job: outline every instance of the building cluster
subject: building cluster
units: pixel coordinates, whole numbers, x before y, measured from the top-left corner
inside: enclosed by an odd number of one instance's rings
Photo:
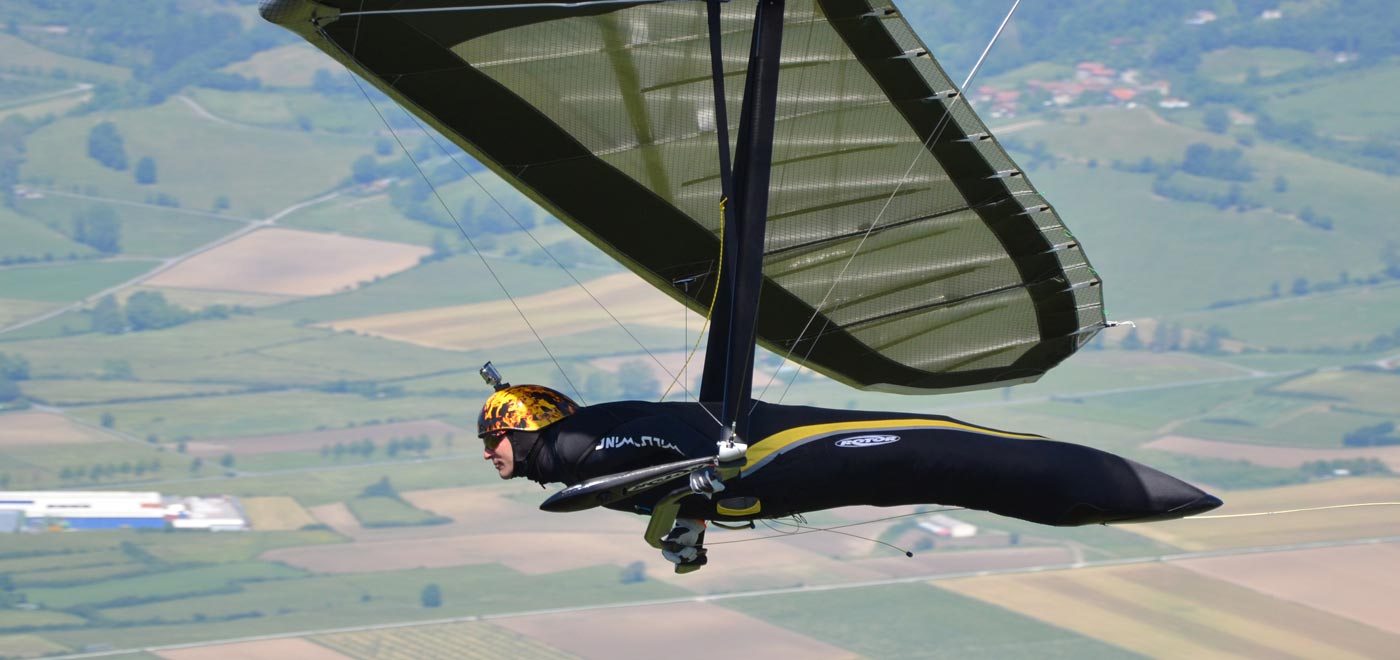
[[[1038,101],[1040,106],[1059,107],[1095,105],[1111,105],[1134,107],[1142,103],[1154,103],[1165,110],[1189,107],[1189,102],[1171,96],[1171,84],[1165,80],[1142,81],[1139,70],[1133,69],[1117,70],[1097,61],[1078,62],[1072,78],[1056,80],[1043,80],[1033,79],[1026,82],[1024,90],[1011,90],[985,85],[978,88],[973,98],[981,108],[990,108],[991,118],[1010,118],[1024,112],[1027,97]]]
[[[164,529],[220,531],[240,531],[248,529],[247,518],[237,498],[227,496],[210,498],[178,496],[164,496],[156,492],[48,491],[0,491],[0,533],[108,529]]]

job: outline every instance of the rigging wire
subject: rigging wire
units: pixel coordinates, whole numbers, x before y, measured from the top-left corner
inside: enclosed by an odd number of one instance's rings
[[[898,183],[866,230],[819,303],[780,364],[755,400],[754,406],[776,379],[785,364],[790,361],[793,353],[832,295],[856,257],[908,179],[912,171],[932,144],[939,138],[952,120],[952,111],[963,99],[966,90],[976,76],[989,53],[1009,23],[1022,0],[1015,0],[1011,8],[984,49],[960,88],[964,92],[957,95],[948,105],[943,116],[917,152]],[[817,342],[824,334],[832,319],[828,317],[814,337],[803,358],[803,364],[809,359]],[[800,363],[796,368],[779,398],[779,404],[784,400],[802,370]]]
[[[587,405],[581,391],[569,376],[557,358],[511,294],[501,278],[491,266],[482,251],[470,237],[415,158],[367,92],[357,76],[351,71],[351,78],[366,100],[424,181],[463,237],[469,244],[485,268],[501,289],[511,304],[575,394],[580,402]],[[347,52],[322,29],[318,27],[317,31],[328,42],[336,45],[340,52],[353,61],[357,61],[352,54]]]
[[[1381,506],[1400,506],[1400,500],[1390,502],[1377,502],[1359,503],[1302,508],[1250,513],[1207,515],[1191,516],[1180,520],[1204,520],[1254,517],[1338,509]]]

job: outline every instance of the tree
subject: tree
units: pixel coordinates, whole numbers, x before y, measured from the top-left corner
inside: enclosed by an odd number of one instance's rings
[[[0,403],[8,402],[18,399],[22,394],[21,390],[17,384],[4,375],[0,375]]]
[[[202,469],[203,465],[203,459],[199,457],[195,457],[190,464],[189,470],[193,473],[198,472]]]
[[[103,428],[113,428],[115,423],[115,416],[110,412],[104,412],[100,417],[100,423]]]
[[[137,331],[162,329],[182,324],[192,319],[193,314],[177,306],[171,305],[167,302],[162,293],[153,291],[139,291],[128,298],[125,310],[127,319],[132,329]]]
[[[1141,350],[1144,344],[1138,334],[1137,328],[1133,327],[1120,343],[1120,347],[1125,350]]]
[[[436,608],[441,606],[442,602],[442,593],[440,588],[436,583],[431,583],[423,587],[420,596],[420,600],[423,606],[427,608]]]
[[[379,178],[379,168],[376,159],[370,155],[364,155],[352,162],[352,177],[355,182],[361,184],[365,184],[370,183]]]
[[[219,459],[219,464],[226,469],[232,469],[235,463],[235,457],[230,453],[226,453]]]
[[[619,580],[622,584],[632,584],[642,582],[646,580],[645,562],[635,561],[626,566],[620,571]]]
[[[121,225],[114,211],[109,206],[92,206],[72,216],[71,227],[73,240],[90,246],[106,254],[112,254],[120,251]]]
[[[1203,118],[1204,125],[1209,131],[1219,134],[1223,134],[1228,130],[1230,123],[1228,113],[1224,107],[1217,105],[1209,107],[1205,112]]]
[[[138,184],[145,185],[150,185],[156,183],[157,179],[156,162],[149,156],[144,156],[138,162],[135,168],[134,173],[135,180]]]
[[[1303,277],[1299,277],[1294,280],[1291,290],[1293,295],[1298,296],[1307,295],[1310,291],[1310,285],[1308,279]]]
[[[1289,188],[1288,180],[1284,176],[1280,175],[1275,178],[1273,185],[1273,192],[1281,194],[1287,192]]]
[[[30,376],[30,365],[27,359],[20,354],[8,355],[4,353],[0,353],[0,377],[4,377],[14,381],[27,380]]]
[[[92,158],[108,168],[116,170],[125,170],[128,165],[123,139],[114,123],[107,121],[95,125],[90,131],[88,141],[88,155]]]

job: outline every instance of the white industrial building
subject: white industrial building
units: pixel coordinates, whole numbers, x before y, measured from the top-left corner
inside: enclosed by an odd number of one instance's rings
[[[969,538],[975,536],[977,532],[976,526],[943,514],[936,514],[920,521],[918,527],[936,536],[947,538]]]
[[[77,530],[90,529],[163,529],[168,526],[177,529],[202,529],[214,531],[240,530],[247,529],[246,518],[236,498],[163,497],[159,492],[77,491],[0,491],[0,512],[17,513],[23,520],[22,527]]]

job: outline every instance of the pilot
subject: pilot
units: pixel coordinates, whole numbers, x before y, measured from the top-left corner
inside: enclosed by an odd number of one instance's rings
[[[973,425],[943,416],[826,409],[752,402],[748,446],[739,475],[682,501],[676,526],[663,541],[663,556],[680,566],[705,564],[704,521],[741,522],[853,505],[939,504],[981,510],[1048,525],[1065,526],[1170,520],[1218,508],[1222,501],[1185,482],[1141,464],[1091,447]],[[573,485],[589,479],[692,458],[716,456],[722,427],[705,405],[697,403],[622,401],[581,407],[566,395],[545,386],[500,384],[499,377],[487,380],[497,387],[480,412],[477,430],[484,443],[483,459],[489,460],[502,478],[524,477],[537,482]],[[603,506],[647,515],[665,489],[656,488]]]

